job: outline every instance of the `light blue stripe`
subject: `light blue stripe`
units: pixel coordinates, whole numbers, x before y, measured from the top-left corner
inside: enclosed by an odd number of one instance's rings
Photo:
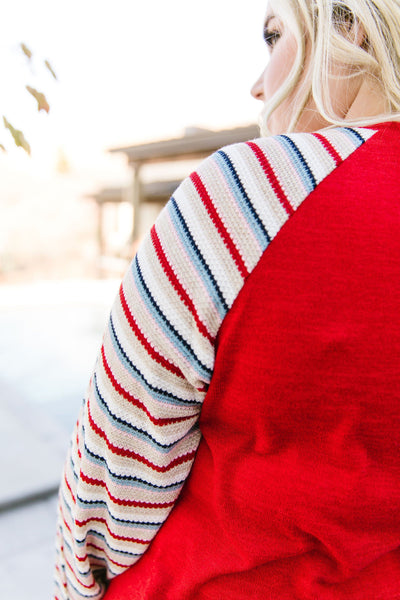
[[[286,152],[290,161],[304,184],[306,191],[310,193],[316,188],[314,176],[310,175],[311,171],[300,151],[295,144],[292,139],[287,136],[280,135],[275,138]]]
[[[90,529],[86,531],[86,537],[81,540],[75,537],[75,542],[80,546],[84,546],[87,542],[86,538],[88,534],[102,540],[106,546],[109,551],[115,553],[128,556],[140,556],[144,553],[134,553],[117,549],[109,545],[106,539],[105,535],[95,530]],[[140,544],[144,550],[148,547],[148,544]],[[133,544],[136,542],[129,542]],[[118,540],[115,541],[118,543]]]
[[[356,148],[359,148],[365,141],[364,139],[358,132],[351,128],[344,127],[339,130],[346,134],[348,138],[350,138],[352,142],[356,145]]]
[[[73,588],[80,598],[81,597],[89,599],[93,598],[98,597],[98,593],[90,595],[89,594],[83,593],[72,583],[67,573],[68,572],[65,572],[66,580],[67,578],[70,587]],[[112,572],[112,569],[109,570]],[[103,588],[104,591],[104,586],[102,586]],[[112,574],[116,575],[115,573]]]
[[[263,224],[261,219],[246,193],[243,187],[238,185],[239,178],[231,160],[224,151],[219,151],[213,155],[217,163],[222,172],[231,191],[235,198],[238,210],[243,214],[253,233],[259,244],[263,252],[270,242],[270,237],[266,229]]]
[[[85,545],[87,541],[87,535],[90,533],[103,540],[109,550],[116,553],[130,555],[135,556],[139,556],[142,554],[136,554],[116,549],[110,546],[107,541],[103,534],[95,530],[85,530],[85,537],[82,539],[74,538],[75,542],[81,546]],[[72,511],[70,506],[64,497],[64,501],[71,516],[72,515]],[[74,553],[71,549],[66,540],[64,540],[65,544],[67,545],[70,550],[73,555]],[[87,574],[81,572],[82,576],[83,575]],[[110,515],[109,511],[106,512]],[[130,543],[135,543],[134,541]]]
[[[98,556],[92,553],[89,553],[88,551],[87,556],[90,557],[90,558],[102,561],[107,564],[108,569],[115,578],[119,573],[113,571],[112,567],[112,563],[110,564],[106,557],[102,556]],[[96,566],[95,568],[96,570],[100,568],[101,567]]]
[[[141,385],[146,388],[152,397],[162,402],[175,405],[201,405],[201,403],[195,400],[179,398],[166,390],[151,385],[140,371],[128,357],[121,344],[116,334],[112,316],[109,318],[109,332],[112,345],[120,361],[133,378],[140,382]]]
[[[161,526],[164,522],[156,523],[144,522],[128,520],[119,519],[115,517],[107,509],[107,514],[114,523],[126,527],[134,529],[134,528],[139,529],[157,531]],[[90,509],[97,508],[104,508],[108,509],[106,501],[93,501],[88,507],[82,499],[77,497],[79,507],[85,511]]]
[[[87,460],[94,464],[101,466],[107,470],[108,475],[113,482],[120,485],[138,488],[153,492],[163,492],[172,491],[180,488],[184,481],[180,481],[166,486],[159,486],[133,476],[129,476],[119,475],[111,471],[107,463],[105,458],[99,456],[90,451],[85,444],[84,447],[84,453]],[[73,475],[77,482],[78,478],[74,470],[73,469]]]
[[[68,542],[63,535],[63,543],[67,548],[72,555],[74,556],[75,554],[71,546]],[[85,571],[80,571],[82,570],[77,569],[77,573],[82,576],[84,577],[90,574],[90,568]]]
[[[110,423],[119,430],[129,434],[135,438],[146,442],[147,444],[160,453],[167,454],[181,441],[179,440],[169,444],[162,444],[156,440],[148,433],[123,420],[112,413],[101,394],[98,387],[97,378],[97,374],[94,375],[95,389],[95,397],[97,398],[99,407]]]
[[[202,363],[189,343],[184,339],[165,315],[153,296],[151,291],[145,280],[145,276],[139,263],[139,258],[137,254],[131,265],[131,267],[136,287],[139,292],[142,299],[154,319],[159,325],[163,331],[165,336],[172,342],[182,355],[186,358],[202,380],[210,382],[212,370]]]
[[[105,508],[107,513],[107,514],[114,523],[133,528],[139,528],[157,530],[164,522],[144,522],[126,519],[122,519],[115,517],[111,511],[109,506],[105,500],[85,500],[78,495],[77,494],[76,500],[79,507],[84,510],[90,510],[93,508]],[[64,496],[64,501],[70,514],[72,510],[70,505]],[[160,489],[158,488],[150,490],[155,493],[160,494]],[[184,482],[179,482],[175,487],[182,487]],[[167,490],[165,492],[173,490],[173,485]]]
[[[189,229],[179,208],[174,198],[171,198],[168,207],[168,211],[176,231],[180,239],[205,286],[212,301],[222,321],[225,316],[229,308],[227,302],[224,297],[210,268],[206,263],[205,259],[190,233]]]

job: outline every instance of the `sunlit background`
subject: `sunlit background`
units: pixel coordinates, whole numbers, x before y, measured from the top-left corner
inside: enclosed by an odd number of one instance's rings
[[[131,176],[125,155],[108,152],[112,148],[182,136],[187,128],[225,129],[257,122],[260,107],[250,95],[251,86],[264,67],[268,56],[262,40],[262,24],[267,0],[203,0],[199,4],[186,0],[96,0],[35,0],[14,0],[3,7],[0,25],[0,142],[7,150],[0,153],[0,477],[0,598],[49,598],[51,587],[52,539],[54,527],[54,491],[71,430],[99,347],[106,317],[120,280],[121,261],[99,278],[96,204],[91,197],[104,187],[127,187]],[[31,147],[31,156],[14,145],[10,133],[3,126],[3,115],[16,128],[22,130]],[[48,114],[38,111],[36,101],[25,89],[26,84],[44,92],[51,108]],[[170,173],[162,172],[162,177],[180,177],[179,168],[169,165]],[[23,42],[33,54],[30,61],[20,48]],[[43,63],[47,59],[57,75],[56,81]],[[25,577],[19,576],[24,563]]]

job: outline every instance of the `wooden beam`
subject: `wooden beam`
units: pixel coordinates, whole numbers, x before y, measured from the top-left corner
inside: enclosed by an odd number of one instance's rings
[[[113,153],[118,152],[125,153],[130,163],[140,162],[148,164],[158,162],[178,160],[183,160],[206,157],[213,152],[226,145],[255,138],[259,136],[259,129],[257,125],[250,125],[231,129],[217,131],[201,130],[195,130],[195,132],[181,137],[136,145],[127,147],[115,148],[109,151]]]

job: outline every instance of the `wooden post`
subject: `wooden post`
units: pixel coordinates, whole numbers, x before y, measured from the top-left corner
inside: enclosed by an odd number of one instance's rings
[[[131,163],[133,170],[133,174],[132,183],[129,190],[130,201],[132,205],[133,209],[132,239],[133,243],[137,241],[140,235],[140,215],[141,193],[141,189],[140,170],[143,163],[137,162]]]
[[[103,203],[99,201],[97,202],[98,214],[97,233],[97,237],[99,256],[101,257],[104,253],[105,242],[104,238],[103,219]]]

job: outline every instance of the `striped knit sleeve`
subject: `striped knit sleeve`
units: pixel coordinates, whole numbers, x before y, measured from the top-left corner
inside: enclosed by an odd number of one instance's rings
[[[373,134],[372,130],[340,128],[317,133],[281,136],[233,145],[216,152],[183,182],[160,215],[138,252],[126,274],[114,303],[94,372],[73,436],[60,488],[55,599],[60,600],[100,599],[104,594],[108,580],[125,571],[140,558],[169,514],[190,471],[201,436],[198,425],[199,414],[213,373],[215,341],[222,322],[248,277],[279,230],[313,189]]]

